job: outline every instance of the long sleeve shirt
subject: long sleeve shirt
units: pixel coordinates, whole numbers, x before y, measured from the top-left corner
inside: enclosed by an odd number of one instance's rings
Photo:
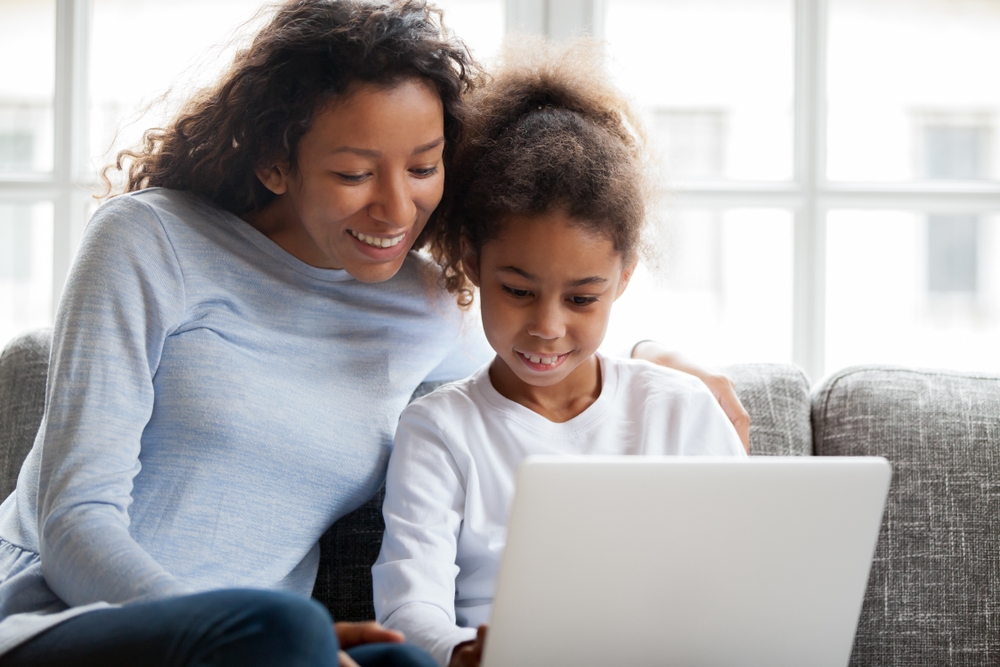
[[[88,226],[57,312],[49,367],[44,418],[13,493],[0,508],[0,653],[69,616],[89,609],[228,587],[259,587],[311,594],[319,560],[318,539],[333,522],[371,497],[382,483],[398,415],[420,381],[462,378],[483,362],[482,350],[466,347],[463,318],[451,298],[436,287],[432,263],[413,252],[393,279],[375,285],[357,282],[346,271],[314,268],[293,257],[244,221],[189,193],[151,189],[113,199],[99,209]]]
[[[600,357],[602,388],[597,400],[580,414],[566,422],[557,424],[499,394],[490,381],[487,365],[465,380],[450,384],[410,404],[401,416],[389,465],[383,513],[387,524],[380,555],[373,569],[375,617],[386,626],[404,632],[408,640],[430,652],[442,667],[448,664],[454,645],[475,638],[477,625],[488,623],[498,565],[505,545],[507,516],[514,492],[515,468],[531,454],[747,456],[734,428],[706,386],[693,377],[641,361]]]

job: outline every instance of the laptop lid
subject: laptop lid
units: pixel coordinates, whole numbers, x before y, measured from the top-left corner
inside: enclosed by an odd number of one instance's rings
[[[483,667],[698,665],[824,666],[845,667],[848,663],[891,477],[888,461],[880,458],[816,457],[757,457],[746,460],[663,457],[530,457],[519,469],[483,660]]]

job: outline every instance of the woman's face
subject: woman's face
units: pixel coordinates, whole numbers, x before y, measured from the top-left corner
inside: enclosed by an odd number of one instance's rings
[[[259,179],[278,196],[267,208],[247,216],[247,220],[289,253],[314,267],[344,269],[362,282],[381,282],[394,276],[443,195],[444,174],[442,155],[444,146],[443,105],[437,92],[427,83],[413,78],[388,88],[362,83],[318,113],[309,131],[300,140],[295,168],[284,162],[257,171]]]

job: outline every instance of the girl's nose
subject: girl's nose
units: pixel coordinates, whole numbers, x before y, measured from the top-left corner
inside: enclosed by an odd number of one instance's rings
[[[405,228],[413,224],[416,217],[416,206],[404,177],[402,178],[383,178],[375,194],[375,198],[369,206],[369,214],[375,219],[388,224],[394,227]]]
[[[548,340],[558,339],[565,335],[565,322],[559,304],[544,301],[537,304],[528,328],[528,333],[532,336]]]

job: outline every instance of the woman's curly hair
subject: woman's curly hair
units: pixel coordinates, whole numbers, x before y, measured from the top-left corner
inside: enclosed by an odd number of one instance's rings
[[[508,43],[500,66],[492,80],[469,94],[469,120],[449,172],[439,226],[430,248],[443,270],[444,285],[464,307],[472,304],[474,289],[461,264],[465,247],[477,252],[500,233],[505,218],[512,215],[541,215],[560,209],[584,226],[606,235],[623,258],[629,261],[639,252],[650,189],[644,176],[645,139],[635,113],[605,73],[598,43],[580,39],[561,49],[533,39]]]
[[[231,66],[216,84],[194,95],[167,127],[147,130],[138,149],[121,151],[109,169],[127,170],[126,192],[157,186],[195,192],[237,215],[264,208],[275,196],[256,178],[255,169],[282,160],[295,164],[297,146],[319,110],[358,81],[387,87],[414,76],[434,86],[444,106],[445,160],[448,164],[464,125],[464,97],[478,81],[478,69],[464,45],[449,36],[441,24],[441,13],[421,0],[291,0],[277,7],[270,21],[257,33],[249,47],[238,52]]]

